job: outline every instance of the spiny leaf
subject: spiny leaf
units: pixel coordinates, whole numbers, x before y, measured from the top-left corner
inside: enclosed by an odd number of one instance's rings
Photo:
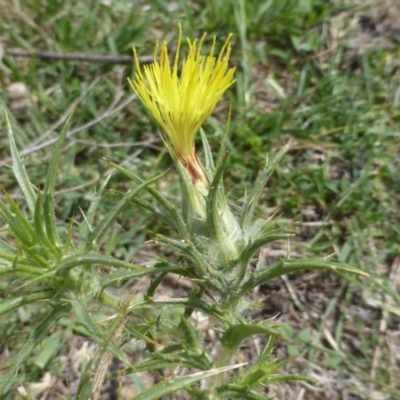
[[[261,269],[252,274],[247,282],[242,286],[241,290],[237,294],[237,298],[243,297],[249,290],[275,278],[297,271],[310,269],[325,270],[336,273],[353,273],[353,274],[366,276],[369,275],[359,269],[347,264],[329,261],[325,259],[316,258],[306,259],[298,259],[300,260],[285,258],[287,259],[282,259],[276,263]]]
[[[18,243],[18,245],[27,248],[32,247],[35,243],[35,239],[34,230],[32,226],[20,210],[19,208],[6,192],[4,192],[6,197],[8,200],[13,211],[12,213],[0,198],[0,215],[8,225],[10,230],[13,234]]]
[[[289,236],[289,234],[283,230],[277,229],[265,235],[261,235],[255,240],[250,242],[242,251],[240,258],[242,264],[247,266],[255,252],[263,246],[269,243],[279,240],[287,239]]]
[[[222,399],[237,400],[274,400],[273,398],[267,397],[259,393],[242,386],[233,384],[229,384],[218,387],[218,392]]]
[[[203,147],[204,151],[205,161],[205,171],[207,176],[207,180],[208,179],[210,183],[214,174],[215,169],[212,155],[208,140],[203,130],[204,129],[200,129],[200,133]]]
[[[34,214],[34,222],[35,234],[37,241],[39,245],[44,247],[49,251],[45,252],[49,255],[47,256],[53,255],[53,258],[57,259],[56,258],[61,256],[61,251],[57,248],[55,243],[52,243],[47,234],[45,230],[44,220],[43,215],[43,202],[41,194],[39,190],[37,197]]]
[[[74,312],[74,314],[78,321],[89,333],[91,338],[95,340],[99,345],[106,343],[108,350],[115,356],[126,364],[131,365],[125,354],[117,347],[113,343],[109,342],[107,344],[106,335],[100,328],[98,323],[96,323],[88,309],[82,300],[83,299],[71,299],[70,303]]]
[[[207,223],[210,229],[210,233],[212,237],[216,239],[218,243],[221,243],[224,233],[222,229],[221,223],[220,208],[221,204],[218,204],[218,195],[219,189],[223,176],[223,172],[224,168],[228,155],[229,154],[225,154],[218,166],[216,171],[208,193],[206,205],[207,215]]]
[[[248,195],[245,203],[242,208],[240,224],[245,231],[250,227],[254,212],[255,207],[260,196],[277,163],[281,160],[285,153],[287,152],[288,146],[286,146],[281,150],[273,157],[271,161],[267,160],[266,164],[263,170],[257,178],[253,188]]]
[[[147,186],[146,191],[158,202],[161,207],[164,218],[168,218],[169,224],[172,227],[180,234],[185,237],[187,236],[186,226],[183,220],[181,215],[175,206],[171,203],[162,195],[155,189],[151,186]],[[115,168],[125,176],[137,183],[141,184],[145,181],[130,171],[109,161],[109,164]]]
[[[85,248],[90,247],[90,243],[88,241],[89,235],[92,230],[92,227],[96,213],[101,197],[103,194],[106,186],[111,176],[110,173],[104,180],[100,188],[96,193],[89,207],[88,211],[84,217],[84,221],[80,224],[79,235],[79,241],[78,247],[81,251]]]
[[[217,170],[221,164],[222,163],[225,156],[226,151],[226,147],[228,135],[232,112],[232,107],[230,104],[228,115],[224,129],[222,139],[221,137],[220,145],[217,157],[216,166]]]
[[[21,187],[23,193],[29,209],[32,215],[34,214],[36,199],[35,193],[23,163],[20,156],[15,142],[13,133],[9,119],[6,112],[6,121],[8,129],[8,133],[10,145],[11,155],[13,163],[12,169],[20,187]]]
[[[172,369],[179,368],[193,368],[202,370],[211,368],[210,361],[202,354],[190,354],[183,352],[176,354],[166,354],[156,353],[152,354],[148,360],[140,361],[136,363],[133,367],[124,369],[113,374],[110,374],[109,378],[113,378],[116,377],[144,371],[165,369],[168,368]]]
[[[184,316],[181,316],[181,328],[185,336],[185,346],[191,350],[192,352],[195,351],[199,352],[202,351],[201,341],[200,339],[199,332],[192,324],[189,319]]]
[[[119,216],[121,212],[131,201],[137,195],[150,184],[160,179],[166,173],[163,173],[146,181],[142,183],[134,189],[129,190],[122,198],[107,214],[100,222],[90,234],[87,240],[87,245],[93,244],[99,245],[104,235],[115,219]]]
[[[261,324],[257,324],[259,325],[240,323],[242,324],[236,324],[226,329],[221,338],[221,341],[223,348],[233,354],[237,349],[243,340],[254,335],[260,334],[275,335],[276,337],[280,333],[274,329],[277,326],[266,326]]]
[[[29,292],[19,293],[15,295],[10,295],[7,299],[3,299],[0,303],[0,315],[4,314],[20,307],[27,304],[34,303],[39,301],[51,299],[54,295],[56,291],[48,289],[50,290],[45,290],[34,292]]]
[[[180,389],[184,389],[189,387],[196,382],[203,379],[234,369],[244,364],[238,364],[234,365],[220,368],[216,368],[208,371],[200,372],[185,376],[181,376],[168,378],[155,385],[150,388],[145,390],[134,397],[130,400],[157,400],[164,396],[165,396]]]
[[[119,272],[113,273],[101,279],[101,284],[102,288],[106,288],[109,286],[131,279],[136,279],[139,277],[152,274],[168,272],[172,272],[179,273],[180,269],[179,265],[174,267],[166,267],[144,268],[141,270],[134,271],[128,270],[130,271],[123,270]]]
[[[17,250],[8,243],[3,240],[0,237],[0,251],[4,251],[6,253],[10,254],[11,256],[14,255],[14,257],[17,253]]]
[[[60,157],[72,115],[72,113],[67,120],[62,130],[54,150],[53,157],[51,158],[49,167],[47,173],[45,183],[43,190],[43,217],[48,237],[51,242],[57,247],[60,243],[59,236],[57,230],[55,215],[54,191],[57,174],[57,169]]]

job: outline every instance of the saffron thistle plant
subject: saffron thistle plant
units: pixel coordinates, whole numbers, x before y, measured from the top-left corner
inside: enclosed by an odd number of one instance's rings
[[[53,329],[60,319],[68,315],[86,336],[98,343],[98,354],[84,367],[76,395],[79,400],[97,399],[103,380],[146,371],[161,378],[158,383],[143,390],[132,399],[154,400],[184,389],[192,399],[268,399],[262,392],[264,386],[294,379],[307,379],[294,375],[281,375],[276,371],[288,361],[278,361],[272,357],[274,340],[279,333],[277,324],[270,320],[256,322],[251,319],[251,311],[256,309],[258,301],[248,296],[254,288],[270,280],[291,272],[307,269],[327,270],[337,273],[363,273],[353,267],[324,259],[291,259],[289,254],[273,265],[263,266],[257,262],[260,248],[270,242],[289,238],[291,231],[278,226],[273,218],[255,218],[255,207],[269,177],[286,152],[285,148],[268,160],[242,204],[231,204],[224,192],[223,175],[226,158],[226,129],[215,161],[201,127],[223,94],[234,82],[234,68],[229,67],[230,35],[216,56],[217,41],[214,37],[208,56],[201,53],[205,35],[198,41],[188,41],[188,54],[180,64],[181,29],[176,54],[171,66],[166,42],[162,44],[159,56],[156,45],[154,64],[142,67],[134,51],[136,74],[130,85],[159,125],[162,138],[168,149],[180,178],[181,188],[181,208],[177,207],[153,186],[164,174],[145,181],[131,171],[112,163],[116,170],[133,182],[132,188],[115,205],[105,217],[95,215],[109,179],[105,180],[82,219],[68,225],[56,220],[54,209],[54,189],[57,168],[67,128],[62,132],[51,162],[43,190],[36,189],[30,181],[16,147],[11,127],[8,123],[14,174],[24,195],[27,207],[20,207],[7,195],[8,206],[0,199],[3,235],[0,239],[0,277],[9,277],[9,286],[0,305],[0,315],[11,312],[19,307],[45,301],[48,313],[39,326],[34,327],[26,343],[2,368],[9,368],[2,389],[3,396],[9,393],[23,379],[16,373],[31,353]],[[155,262],[144,265],[127,263],[103,254],[103,241],[108,229],[127,207],[144,208],[155,215],[170,230],[168,235],[154,235],[155,242],[172,250],[176,256],[173,260],[155,256]],[[189,278],[195,287],[187,297],[157,300],[157,289],[170,272]],[[147,292],[123,302],[111,287],[146,275],[152,277]],[[265,335],[265,347],[252,364],[238,364],[241,342],[256,335]],[[205,334],[197,324],[194,312],[207,316],[214,324],[217,344],[208,345],[204,340]],[[146,349],[137,363],[132,364],[126,354],[133,339]],[[202,164],[196,152],[194,138],[200,132],[205,156]],[[107,375],[107,367],[112,355],[124,365],[120,370]],[[100,306],[110,314],[108,318],[96,319],[96,311]]]

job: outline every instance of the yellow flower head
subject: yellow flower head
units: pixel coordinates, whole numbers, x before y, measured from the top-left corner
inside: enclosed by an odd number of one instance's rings
[[[202,45],[205,38],[205,33],[199,42],[187,39],[189,50],[187,57],[183,59],[180,73],[178,73],[179,54],[182,37],[181,25],[179,28],[179,39],[173,66],[170,65],[166,41],[162,43],[158,61],[157,62],[158,42],[155,49],[153,64],[143,66],[142,73],[135,48],[134,55],[136,70],[134,80],[129,82],[133,89],[143,103],[147,106],[158,123],[169,138],[177,155],[186,165],[196,158],[194,150],[194,138],[203,123],[212,112],[224,92],[234,81],[233,76],[236,68],[229,68],[228,62],[231,49],[230,44],[231,35],[229,35],[218,56],[214,56],[216,40],[215,36],[209,55],[205,56],[200,55]]]

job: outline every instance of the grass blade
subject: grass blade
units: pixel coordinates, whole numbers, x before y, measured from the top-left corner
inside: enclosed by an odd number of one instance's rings
[[[52,310],[41,322],[37,328],[33,331],[24,345],[18,354],[13,360],[11,367],[6,376],[4,380],[4,384],[0,392],[0,395],[8,391],[15,375],[21,365],[31,353],[35,346],[39,344],[46,336],[52,328],[63,315],[67,313],[67,308],[63,307],[57,307]]]

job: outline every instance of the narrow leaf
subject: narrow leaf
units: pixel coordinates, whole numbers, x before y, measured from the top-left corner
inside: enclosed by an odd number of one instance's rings
[[[272,327],[266,326],[260,324],[256,325],[242,323],[234,325],[226,329],[220,340],[221,340],[222,346],[228,351],[233,354],[238,348],[243,340],[254,335],[261,334],[273,335],[278,336],[279,332]]]
[[[39,190],[37,197],[34,214],[34,222],[35,236],[39,245],[44,247],[48,250],[47,252],[48,256],[53,255],[56,257],[61,255],[60,251],[55,245],[55,244],[50,241],[45,231],[45,228],[43,214],[43,199],[40,191]]]
[[[332,262],[325,259],[313,258],[311,259],[299,259],[301,260],[282,259],[276,263],[261,269],[252,274],[247,282],[242,287],[240,291],[237,295],[238,298],[242,298],[249,290],[275,278],[297,271],[304,270],[325,270],[336,273],[354,273],[352,274],[367,276],[368,274],[350,265],[342,263]]]
[[[129,271],[123,270],[119,272],[113,273],[101,279],[101,285],[103,289],[107,288],[107,287],[112,285],[119,284],[124,281],[131,279],[136,279],[140,277],[152,274],[167,272],[173,272],[178,273],[182,269],[178,266],[173,267],[165,267],[145,268],[141,270],[133,271]]]
[[[223,176],[224,167],[227,160],[228,154],[226,153],[224,157],[219,164],[215,173],[214,178],[210,186],[210,189],[207,198],[207,219],[208,225],[211,229],[211,235],[220,243],[222,242],[222,238],[224,234],[221,225],[220,208],[218,202],[219,187],[221,183]]]
[[[29,209],[32,215],[34,214],[36,198],[34,190],[30,181],[24,165],[19,154],[14,138],[13,132],[11,126],[7,113],[6,114],[6,121],[8,129],[8,133],[10,145],[11,155],[13,163],[12,169],[20,187],[24,195]]]
[[[54,150],[47,173],[45,184],[43,190],[43,217],[48,237],[51,242],[57,247],[60,243],[59,236],[57,230],[55,212],[54,191],[57,174],[57,169],[60,157],[72,115],[72,113],[67,120],[62,130]]]
[[[11,384],[13,379],[19,368],[26,359],[31,353],[35,346],[41,343],[41,342],[46,336],[57,322],[68,310],[64,307],[56,307],[42,320],[38,326],[31,334],[16,357],[14,358],[10,368],[3,382],[3,386],[0,390],[0,395],[5,392],[7,392]]]
[[[304,376],[296,374],[282,375],[284,374],[278,374],[274,375],[270,375],[265,377],[262,381],[263,384],[273,384],[273,385],[281,382],[294,381],[304,381],[312,383],[316,381],[315,380],[311,378]]]
[[[104,180],[100,188],[96,193],[89,207],[88,211],[84,217],[84,221],[80,224],[79,235],[79,243],[78,248],[81,250],[90,246],[90,244],[88,241],[89,235],[92,230],[92,227],[96,213],[98,205],[103,194],[106,186],[111,176],[110,173]]]
[[[206,271],[210,271],[210,267],[207,262],[206,258],[198,251],[191,241],[187,240],[178,240],[172,239],[163,235],[157,234],[156,237],[156,243],[161,244],[168,248],[172,249],[178,252],[188,260],[188,261],[194,268],[195,275],[198,277],[201,277],[208,273]]]
[[[168,220],[173,223],[170,226],[174,228],[182,236],[187,236],[187,232],[186,227],[181,215],[175,206],[171,203],[162,195],[155,189],[151,186],[147,186],[146,191],[158,202],[162,209],[165,214],[168,215]],[[125,176],[132,180],[136,183],[141,184],[145,182],[142,179],[128,170],[111,162],[108,163],[115,168]]]
[[[212,155],[208,140],[203,130],[204,129],[200,129],[200,133],[203,147],[204,151],[205,161],[205,169],[207,176],[208,179],[211,183],[214,173],[215,169]]]
[[[220,368],[216,368],[208,371],[200,372],[185,376],[180,376],[168,378],[155,385],[148,389],[140,393],[130,400],[157,400],[164,396],[165,396],[180,389],[184,389],[189,387],[200,380],[231,370],[235,369],[244,364],[238,364],[234,365]]]
[[[181,324],[180,328],[181,328],[185,336],[185,344],[192,352],[194,351],[198,351],[198,352],[202,351],[201,341],[200,339],[199,332],[193,325],[190,321],[189,319],[184,316],[181,316]]]
[[[233,400],[274,400],[274,398],[267,397],[259,393],[242,386],[238,385],[231,384],[227,384],[222,386],[217,389],[222,399]]]
[[[1,300],[0,305],[0,315],[1,315],[16,309],[24,305],[44,300],[49,300],[54,296],[55,292],[54,290],[41,290],[43,291],[31,292],[19,293],[15,295],[11,295],[7,298]]]
[[[89,311],[86,307],[84,303],[81,299],[74,299],[70,301],[72,307],[79,324],[81,324],[89,333],[91,338],[96,341],[100,345],[106,344],[108,350],[121,361],[129,365],[131,365],[129,361],[126,357],[124,353],[112,343],[106,341],[106,335],[100,328],[91,315]]]
[[[4,192],[7,199],[13,212],[12,213],[0,198],[0,215],[9,226],[9,228],[12,232],[15,237],[22,245],[26,247],[30,247],[34,245],[35,241],[34,231],[30,223],[22,213],[17,205],[8,194]]]
[[[240,223],[243,229],[246,230],[250,227],[254,212],[255,207],[262,192],[267,182],[279,161],[280,161],[288,150],[288,146],[286,146],[281,150],[273,157],[271,161],[267,160],[265,167],[256,180],[253,188],[248,195],[247,199],[242,209],[241,215],[241,219]]]
[[[217,157],[216,167],[218,170],[219,164],[220,166],[222,162],[226,152],[226,146],[228,138],[228,134],[231,118],[232,111],[232,107],[230,105],[228,116],[225,127],[224,128],[223,135],[220,142],[220,145]]]
[[[281,230],[275,230],[267,234],[259,236],[257,239],[247,244],[247,245],[243,250],[240,256],[241,264],[247,267],[247,266],[256,251],[266,244],[279,240],[287,239],[290,235],[286,232]]]
[[[0,251],[3,251],[10,254],[11,255],[16,255],[17,251],[17,250],[8,243],[3,240],[0,237]]]
[[[95,265],[95,264],[126,268],[132,270],[142,271],[146,271],[148,268],[141,266],[123,261],[110,256],[103,255],[95,252],[88,252],[84,253],[76,254],[63,258],[61,263],[57,268],[57,273],[65,269],[69,269],[86,264]]]
[[[210,368],[210,362],[203,354],[188,354],[184,353],[169,355],[158,353],[151,355],[151,359],[138,362],[131,368],[126,368],[110,375],[109,378],[113,378],[138,372],[164,369],[187,368],[191,368],[203,370],[209,368]]]
[[[107,230],[125,207],[130,203],[132,199],[136,196],[144,189],[149,185],[154,182],[161,178],[165,174],[161,174],[155,177],[154,177],[149,180],[142,183],[137,187],[128,191],[122,198],[107,214],[90,234],[87,240],[87,245],[94,243],[99,245],[103,237]]]

